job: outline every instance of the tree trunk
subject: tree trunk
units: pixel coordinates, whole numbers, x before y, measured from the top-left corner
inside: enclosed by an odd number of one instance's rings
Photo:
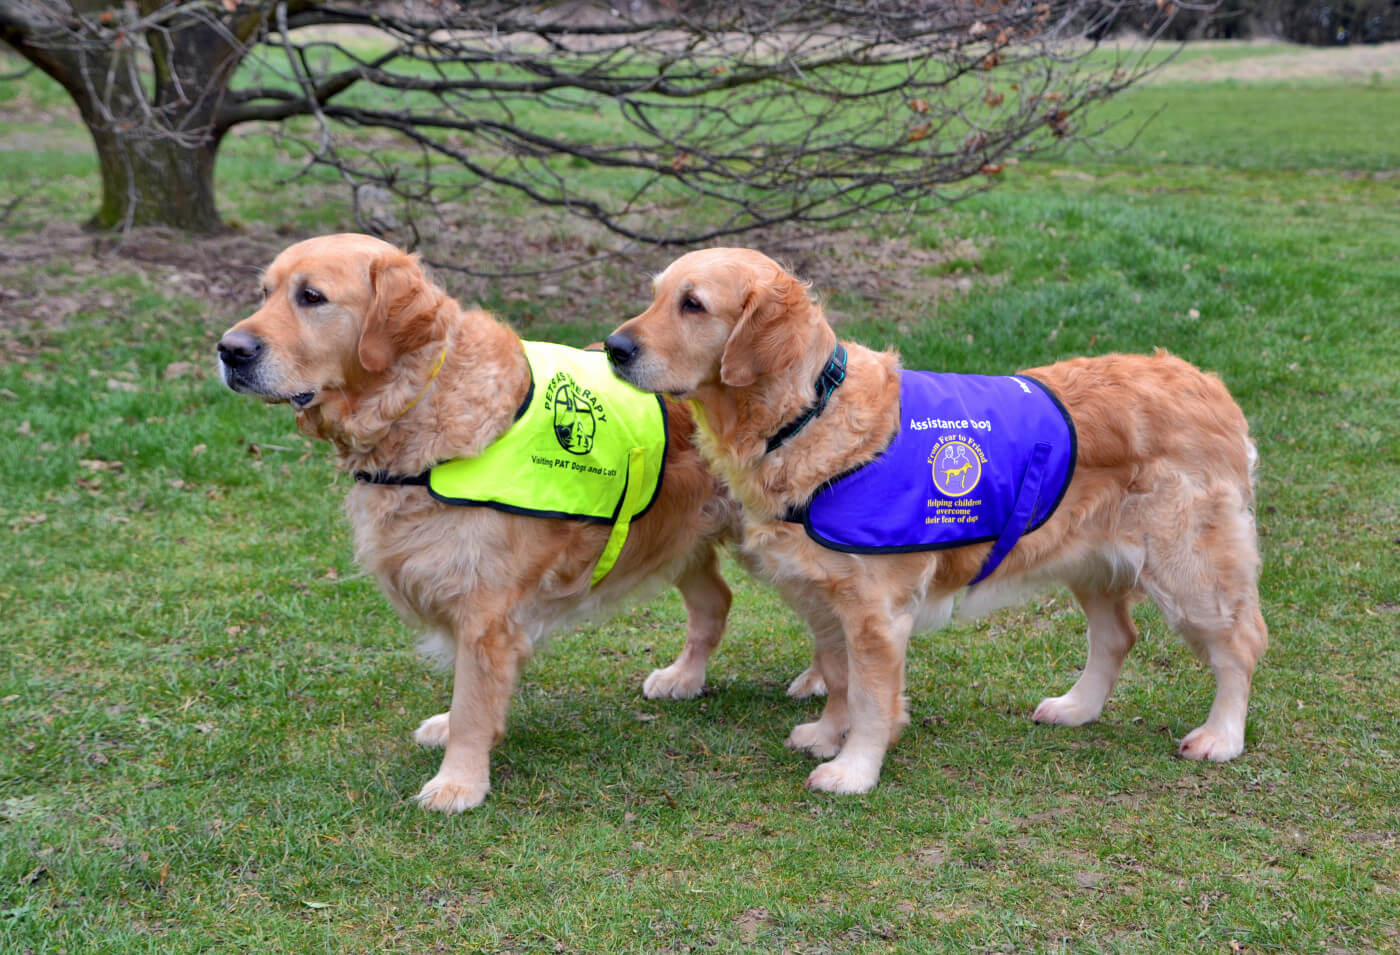
[[[102,187],[101,206],[90,222],[101,229],[160,224],[195,233],[213,233],[223,228],[215,203],[213,175],[217,148],[228,125],[218,120],[234,71],[268,14],[256,6],[217,20],[204,3],[171,9],[165,0],[148,0],[120,5],[103,0],[74,0],[70,4],[0,2],[0,38],[62,85],[74,100],[97,149]]]
[[[129,138],[114,134],[109,125],[87,122],[96,147],[102,184],[101,206],[90,223],[98,228],[121,228],[145,225],[163,225],[194,233],[208,234],[222,230],[223,225],[216,206],[213,177],[218,140],[208,135],[192,146],[172,138]]]

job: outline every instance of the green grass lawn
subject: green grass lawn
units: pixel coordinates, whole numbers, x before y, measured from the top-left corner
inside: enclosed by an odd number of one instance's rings
[[[916,250],[966,243],[976,254],[877,270],[863,291],[821,287],[848,338],[899,348],[910,366],[997,373],[1080,354],[1164,347],[1222,375],[1249,417],[1258,446],[1263,609],[1274,639],[1256,678],[1245,755],[1228,765],[1177,761],[1172,743],[1204,719],[1214,682],[1149,607],[1137,613],[1143,637],[1102,720],[1078,730],[1032,725],[1035,702],[1068,689],[1084,660],[1083,619],[1065,593],[916,639],[909,656],[910,725],[868,797],[829,797],[802,789],[811,761],[782,748],[787,731],[819,708],[782,692],[809,657],[806,633],[766,590],[731,568],[737,603],[703,698],[677,704],[643,700],[640,680],[680,648],[684,611],[674,593],[558,639],[526,669],[484,807],[451,819],[419,812],[410,799],[440,759],[409,740],[417,721],[446,707],[449,679],[428,669],[372,582],[356,573],[329,453],[295,434],[290,413],[233,396],[214,377],[212,342],[255,298],[256,274],[243,264],[210,271],[227,295],[202,294],[183,267],[94,251],[62,230],[95,210],[95,168],[76,120],[32,77],[0,93],[21,137],[2,142],[0,174],[27,196],[0,228],[0,608],[0,952],[338,951],[669,952],[1390,952],[1400,947],[1400,185],[1400,84],[1191,82],[1143,87],[1106,106],[1106,114],[1156,117],[1129,145],[1009,168],[998,191],[916,220],[900,240]],[[273,189],[296,165],[252,135],[231,141],[219,170],[225,216],[263,235],[347,228],[349,211],[316,177]],[[579,344],[594,339],[644,306],[643,267],[581,297],[565,273],[529,296],[484,297],[519,328]],[[926,300],[885,293],[901,281],[967,276],[971,289]],[[172,362],[195,362],[197,371],[166,378]]]

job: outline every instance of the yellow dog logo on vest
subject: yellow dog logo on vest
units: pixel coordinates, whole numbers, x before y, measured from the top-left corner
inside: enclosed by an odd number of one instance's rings
[[[940,493],[949,497],[962,497],[977,487],[982,475],[982,465],[986,460],[979,445],[970,438],[956,437],[945,437],[935,446],[927,461],[933,465],[933,483]],[[958,480],[956,484],[952,480],[955,476]]]
[[[946,483],[948,479],[956,475],[959,476],[963,475],[972,468],[972,463],[968,462],[960,467],[944,470],[944,482]]]

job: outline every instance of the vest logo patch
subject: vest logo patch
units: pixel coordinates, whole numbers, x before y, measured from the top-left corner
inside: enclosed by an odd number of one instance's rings
[[[545,407],[552,412],[554,435],[561,448],[575,455],[586,455],[592,450],[598,425],[607,421],[601,401],[590,389],[582,387],[566,372],[560,371],[551,378],[545,389]]]
[[[943,437],[928,456],[928,463],[932,465],[932,477],[935,488],[946,497],[961,497],[974,491],[982,477],[982,467],[987,458],[977,442],[967,437]]]

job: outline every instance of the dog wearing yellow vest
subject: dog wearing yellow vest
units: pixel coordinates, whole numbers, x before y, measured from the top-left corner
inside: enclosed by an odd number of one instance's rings
[[[400,616],[425,632],[424,649],[453,662],[451,708],[421,722],[414,740],[446,749],[440,770],[416,796],[426,809],[455,813],[481,804],[490,788],[489,751],[504,735],[507,704],[524,661],[549,633],[671,583],[681,591],[688,614],[687,640],[676,662],[649,675],[642,690],[650,698],[693,698],[702,688],[707,660],[722,635],[732,596],[718,570],[717,548],[739,534],[739,510],[696,451],[692,416],[685,405],[614,385],[603,355],[522,340],[484,311],[463,308],[427,278],[417,258],[371,236],[342,234],[299,242],[278,255],[263,277],[263,307],[228,331],[218,343],[221,376],[231,390],[293,405],[301,432],[334,444],[340,469],[357,477],[346,499],[358,561],[375,576]],[[789,688],[796,696],[822,689],[810,669]]]

